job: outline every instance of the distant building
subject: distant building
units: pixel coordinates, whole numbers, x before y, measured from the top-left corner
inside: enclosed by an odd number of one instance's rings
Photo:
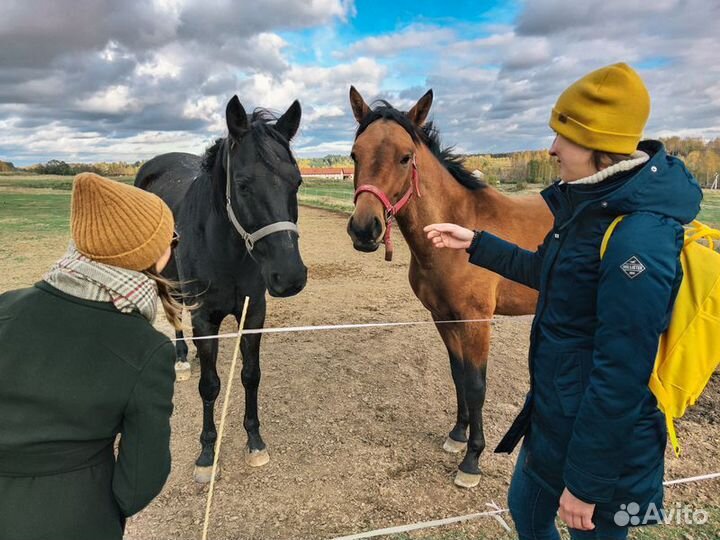
[[[354,167],[305,167],[300,169],[301,176],[304,178],[319,178],[332,179],[353,180],[354,176]]]

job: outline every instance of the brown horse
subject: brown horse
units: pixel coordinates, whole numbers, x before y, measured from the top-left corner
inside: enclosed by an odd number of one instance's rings
[[[552,225],[551,213],[540,195],[510,197],[479,181],[462,167],[459,157],[446,150],[441,150],[437,133],[426,119],[432,103],[432,91],[428,91],[408,112],[400,112],[383,100],[372,110],[355,88],[350,88],[350,101],[354,115],[359,124],[352,152],[355,168],[356,204],[348,225],[348,232],[356,250],[371,252],[378,248],[386,232],[388,214],[393,214],[411,251],[409,281],[414,292],[436,321],[449,320],[488,319],[495,314],[520,315],[534,313],[537,299],[536,291],[469,263],[467,254],[457,250],[435,250],[422,228],[430,223],[453,222],[475,230],[487,230],[527,249],[535,250]],[[482,413],[486,389],[486,370],[490,341],[490,323],[436,324],[448,351],[457,400],[457,420],[442,448],[455,454],[467,448],[454,482],[461,487],[474,487],[480,480],[479,457],[485,446]]]

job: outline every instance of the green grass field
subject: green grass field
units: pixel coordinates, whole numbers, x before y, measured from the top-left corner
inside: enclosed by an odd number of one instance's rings
[[[4,174],[0,176],[0,188],[11,189],[9,188],[26,189],[48,189],[62,191],[71,191],[73,178],[72,176],[47,175]],[[135,179],[131,176],[111,177],[124,183],[132,184]]]
[[[40,234],[44,232],[55,233],[67,230],[69,219],[69,196],[72,184],[72,177],[45,175],[0,175],[0,229],[4,235],[8,233]],[[353,207],[353,185],[348,181],[317,179],[306,179],[300,189],[299,200],[301,204],[335,211],[350,213]],[[715,227],[720,228],[720,191],[710,191],[706,189],[699,219]],[[514,190],[513,186],[502,186],[502,191],[512,194],[522,193]],[[134,177],[118,177],[117,180],[131,184]],[[538,191],[539,186],[529,186],[525,193]]]
[[[25,191],[19,192],[0,191],[0,233],[3,237],[16,235],[33,236],[66,232],[69,227],[70,191],[54,193]]]
[[[348,181],[309,178],[303,180],[298,197],[300,203],[305,205],[348,214],[352,212],[354,188],[352,183]]]
[[[701,211],[698,219],[716,228],[720,228],[720,190],[704,190],[704,199],[701,207]]]

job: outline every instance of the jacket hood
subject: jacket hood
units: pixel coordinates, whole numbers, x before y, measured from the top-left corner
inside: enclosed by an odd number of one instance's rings
[[[650,156],[637,173],[630,178],[621,186],[606,197],[608,208],[623,214],[642,211],[660,214],[676,219],[681,223],[690,223],[698,214],[703,195],[697,182],[680,158],[667,155],[664,145],[658,141],[644,141],[637,147]]]
[[[691,222],[698,215],[703,195],[698,183],[679,158],[667,155],[662,142],[647,139],[639,144],[638,149],[647,153],[651,158],[638,168],[634,169],[617,181],[613,181],[613,177],[594,185],[578,185],[566,184],[561,188],[557,182],[541,193],[551,209],[561,223],[566,224],[589,206],[618,215],[642,211],[651,212],[670,217],[684,224]],[[569,208],[569,199],[562,193],[563,189],[571,193],[578,203]]]

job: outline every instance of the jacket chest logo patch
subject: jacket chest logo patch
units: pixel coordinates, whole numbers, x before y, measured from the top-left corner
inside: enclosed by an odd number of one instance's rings
[[[632,257],[622,264],[619,268],[632,280],[646,270],[645,266],[636,256],[632,256]]]

